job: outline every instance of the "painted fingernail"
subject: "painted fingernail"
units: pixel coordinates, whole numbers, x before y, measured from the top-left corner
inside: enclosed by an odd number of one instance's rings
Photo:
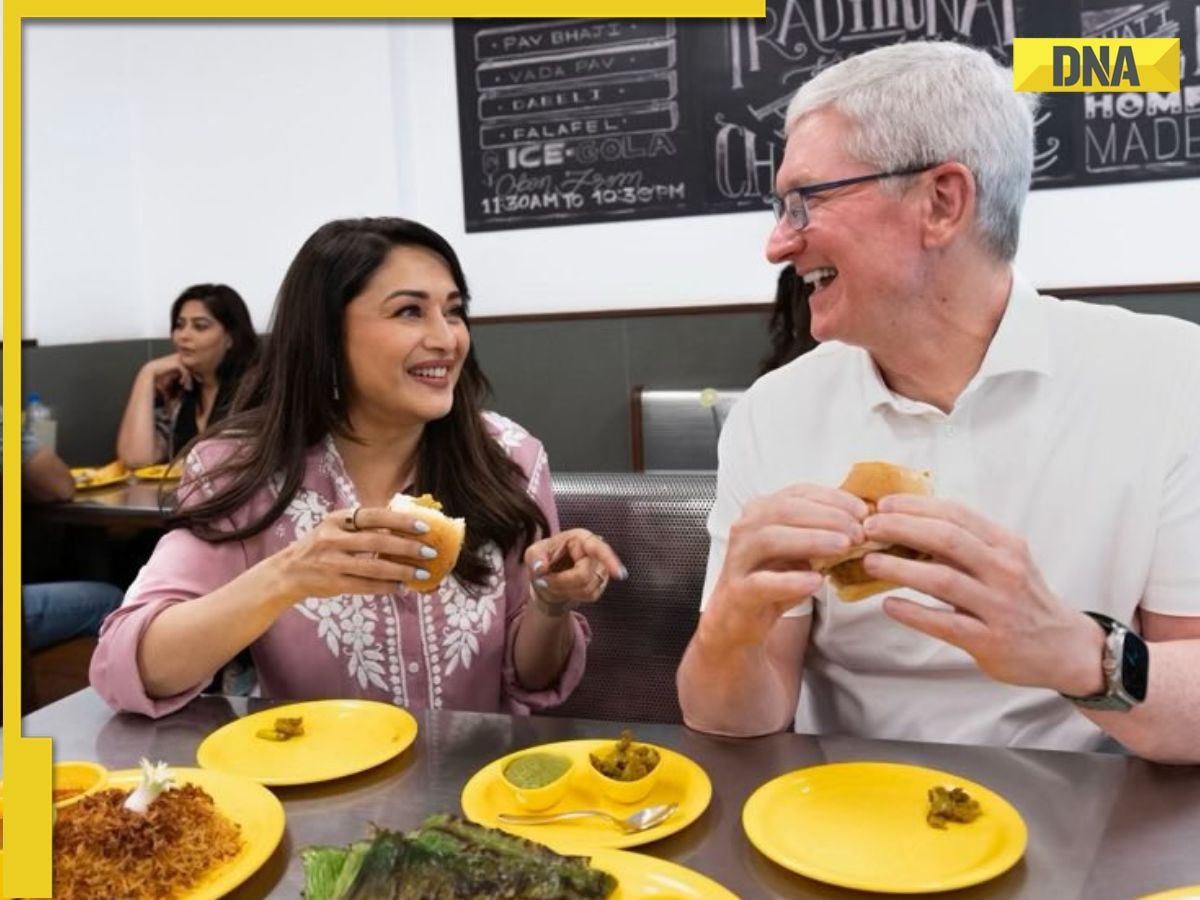
[[[533,562],[531,567],[532,571],[536,574],[541,573],[545,566],[545,562],[544,559],[538,559]]]
[[[536,578],[533,583],[536,588],[543,590],[547,589],[548,586],[546,580],[543,578]]]
[[[618,580],[623,581],[628,580],[629,574],[625,566],[622,565],[620,568],[617,576]]]
[[[420,557],[427,559],[432,559],[438,557],[438,551],[433,547],[426,545],[422,545],[420,552]]]
[[[413,525],[413,530],[417,533],[427,533],[431,530],[429,524],[422,520],[414,520]]]
[[[429,578],[430,574],[427,570],[420,568],[416,568],[414,571],[414,575],[417,580],[424,580]]]

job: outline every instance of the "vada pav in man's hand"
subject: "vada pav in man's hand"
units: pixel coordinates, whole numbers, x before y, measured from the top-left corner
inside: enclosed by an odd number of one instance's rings
[[[813,569],[828,576],[841,600],[849,602],[857,601],[896,587],[894,583],[874,578],[866,572],[863,560],[868,553],[879,552],[910,559],[929,559],[928,555],[900,544],[891,544],[868,540],[853,546],[846,552],[832,557],[814,558],[811,562]],[[931,472],[911,469],[883,461],[869,461],[854,464],[839,488],[866,501],[870,514],[875,513],[877,502],[886,496],[894,494],[930,495],[934,492]]]
[[[801,85],[784,115],[785,147],[775,174],[774,225],[765,236],[768,261],[791,267],[807,293],[810,333],[821,345],[760,377],[739,399],[722,428],[716,491],[708,522],[710,549],[697,630],[681,661],[677,679],[682,719],[695,730],[744,737],[781,729],[882,739],[1091,751],[1116,741],[1132,753],[1160,762],[1200,762],[1200,406],[1200,328],[1182,319],[1042,296],[1014,266],[1035,155],[1036,98],[1012,91],[1012,73],[983,50],[948,41],[911,41],[874,48],[828,66]],[[829,486],[848,462],[863,457],[907,461],[935,470],[940,496],[892,492],[877,502]],[[866,604],[842,602],[873,588],[850,586],[837,565],[852,561],[868,578],[904,586],[905,594]],[[873,551],[853,560],[867,541],[919,550],[927,559]]]

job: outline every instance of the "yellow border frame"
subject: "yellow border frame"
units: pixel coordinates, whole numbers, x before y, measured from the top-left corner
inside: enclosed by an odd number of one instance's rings
[[[99,4],[42,0],[10,0],[3,8],[3,294],[4,298],[3,405],[10,412],[3,422],[3,700],[4,812],[10,824],[4,837],[3,872],[0,896],[37,898],[52,896],[50,779],[52,747],[50,738],[25,738],[21,733],[21,602],[20,415],[21,403],[22,167],[22,40],[24,19],[89,18],[330,18],[326,2],[277,3],[187,2],[166,10],[162,3],[126,2]],[[470,0],[422,0],[396,5],[369,0],[357,0],[339,8],[337,18],[379,18],[486,17],[494,15],[541,17],[764,17],[766,0],[593,0],[584,3],[559,0],[516,0],[508,4]]]

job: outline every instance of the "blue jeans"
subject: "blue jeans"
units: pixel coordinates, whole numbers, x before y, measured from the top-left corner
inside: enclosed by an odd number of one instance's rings
[[[121,604],[124,591],[107,583],[78,581],[31,584],[22,586],[23,618],[29,650],[33,652],[76,637],[96,635],[104,618]]]

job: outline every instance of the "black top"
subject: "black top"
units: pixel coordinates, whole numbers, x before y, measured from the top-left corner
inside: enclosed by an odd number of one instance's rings
[[[164,433],[167,438],[167,457],[170,461],[190,440],[197,436],[196,415],[200,400],[200,392],[198,386],[190,390],[180,391],[178,408]],[[210,425],[222,419],[228,412],[233,398],[234,386],[226,380],[219,385],[216,397],[208,419]]]

